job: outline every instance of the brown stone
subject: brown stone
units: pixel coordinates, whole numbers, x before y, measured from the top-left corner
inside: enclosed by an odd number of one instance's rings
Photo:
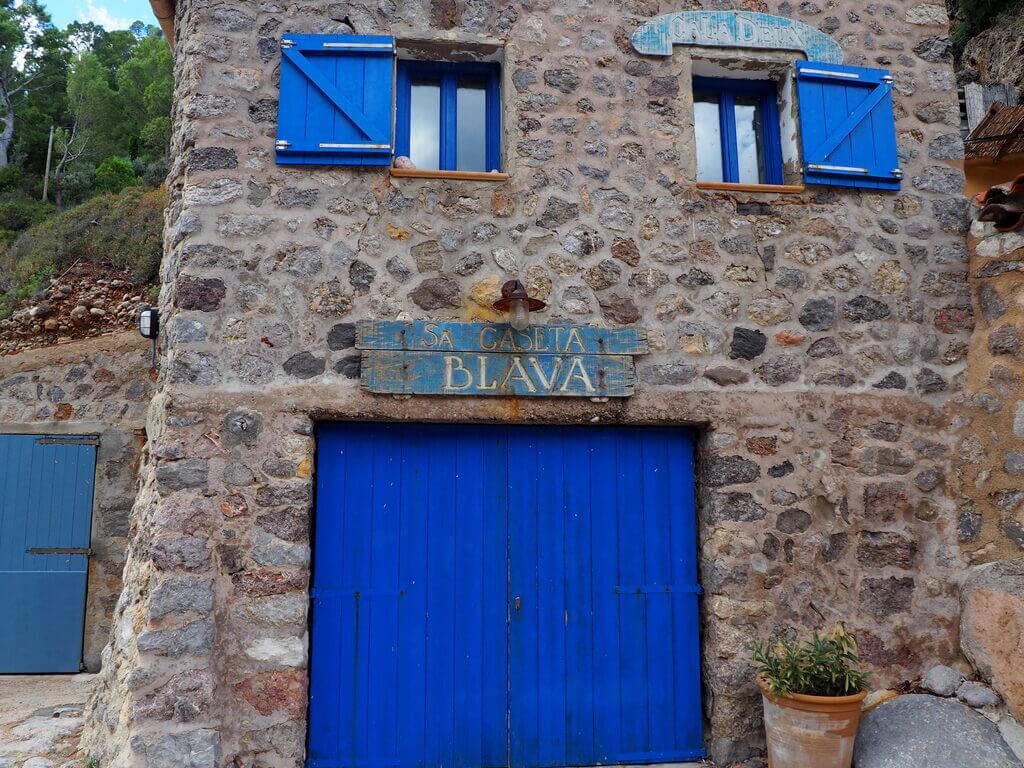
[[[295,571],[288,571],[284,572],[267,570],[249,571],[233,574],[232,579],[236,590],[249,597],[262,597],[306,589],[308,580],[306,573]]]
[[[298,670],[288,670],[260,674],[236,684],[233,689],[260,714],[266,716],[282,712],[293,718],[303,717],[306,709],[306,673]]]
[[[1024,718],[1024,600],[1024,559],[998,561],[973,569],[961,588],[960,642],[962,651],[982,677],[991,683],[1003,698],[1012,714],[1019,720]]]
[[[778,438],[774,436],[760,436],[747,439],[745,443],[748,451],[756,455],[765,456],[769,456],[777,453],[778,445]]]
[[[59,403],[54,412],[54,419],[58,421],[66,421],[72,418],[74,410],[72,406],[68,403]]]
[[[640,311],[632,299],[614,293],[600,299],[600,305],[605,318],[621,324],[630,324],[638,322],[641,316]]]
[[[516,210],[516,204],[514,198],[503,192],[496,192],[493,197],[491,210],[494,215],[500,218],[507,218],[513,216]]]
[[[635,242],[630,239],[616,238],[611,247],[611,252],[614,257],[627,264],[634,267],[638,265],[640,261],[640,252]]]

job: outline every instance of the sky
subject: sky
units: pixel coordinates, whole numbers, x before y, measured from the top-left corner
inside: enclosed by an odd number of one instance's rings
[[[153,24],[157,23],[148,0],[44,0],[44,4],[51,15],[55,25],[63,27],[74,21],[92,21],[108,29],[124,29],[137,20]]]

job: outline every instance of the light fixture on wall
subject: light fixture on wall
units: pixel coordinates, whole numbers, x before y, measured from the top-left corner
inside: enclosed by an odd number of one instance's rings
[[[152,341],[153,368],[157,367],[157,342],[160,330],[160,318],[158,309],[148,307],[140,311],[138,319],[138,329],[141,336]]]
[[[516,331],[524,331],[530,324],[530,312],[542,310],[547,306],[545,302],[529,296],[526,287],[518,280],[510,280],[503,285],[501,291],[502,297],[493,304],[494,309],[509,313],[509,323]]]

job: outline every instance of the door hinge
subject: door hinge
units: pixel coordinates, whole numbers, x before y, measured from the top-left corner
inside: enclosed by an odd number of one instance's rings
[[[58,547],[43,547],[39,548],[28,548],[26,552],[33,555],[84,555],[88,557],[92,557],[96,554],[92,548]]]
[[[277,140],[275,145],[277,150],[288,149],[292,144],[286,140],[280,139],[282,140]]]
[[[99,446],[100,442],[98,438],[82,438],[69,437],[65,438],[40,438],[36,440],[36,444],[47,445],[86,445]]]

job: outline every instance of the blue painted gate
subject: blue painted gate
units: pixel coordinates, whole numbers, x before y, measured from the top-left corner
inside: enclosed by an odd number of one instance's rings
[[[615,428],[549,428],[407,425],[328,425],[318,432],[318,491],[313,590],[309,768],[522,768],[678,761],[702,756],[693,438],[686,430]]]
[[[0,435],[0,618],[0,673],[78,673],[81,664],[88,562],[87,554],[52,553],[45,550],[89,549],[96,449],[94,439],[29,435]]]

